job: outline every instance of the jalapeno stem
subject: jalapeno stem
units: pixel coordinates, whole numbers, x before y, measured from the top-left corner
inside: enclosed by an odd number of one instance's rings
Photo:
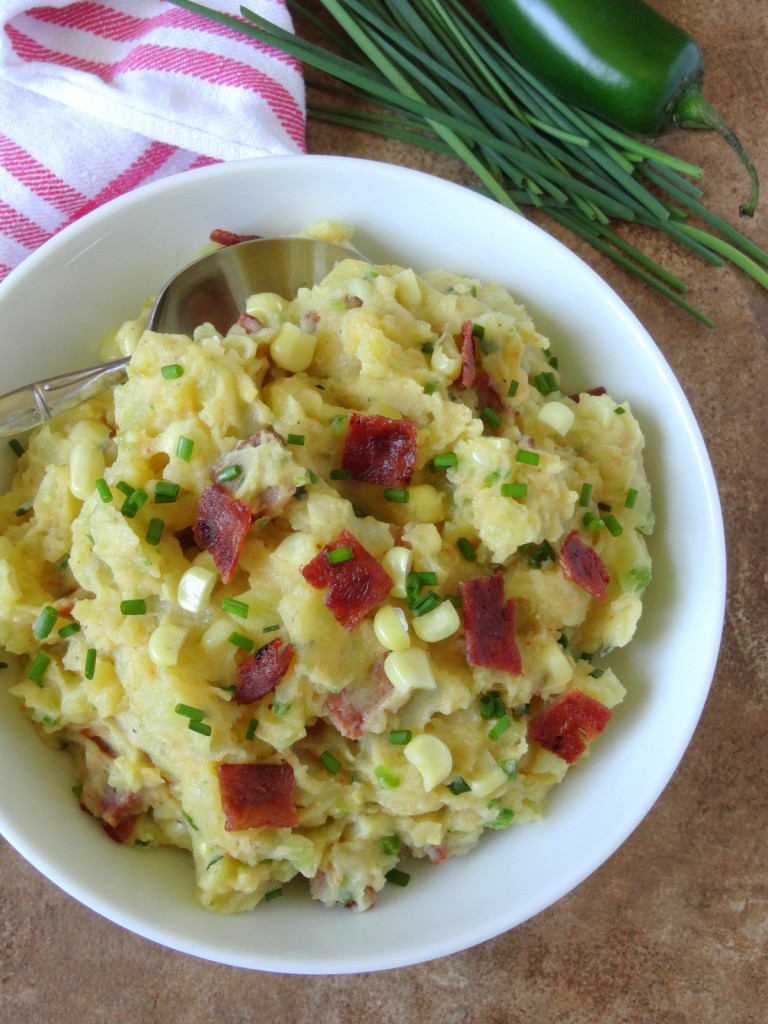
[[[684,128],[707,129],[716,131],[731,147],[737,154],[748,173],[751,185],[751,192],[749,200],[740,206],[739,212],[743,216],[753,216],[759,200],[759,178],[751,159],[738,137],[721,115],[701,94],[697,87],[689,87],[680,97],[675,106],[673,118],[674,123]]]

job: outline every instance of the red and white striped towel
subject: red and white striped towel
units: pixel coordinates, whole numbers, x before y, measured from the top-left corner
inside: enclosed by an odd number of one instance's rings
[[[52,0],[44,6],[24,0],[2,0],[0,7],[0,281],[32,251],[67,224],[110,199],[148,181],[217,161],[304,151],[305,104],[301,65],[283,54],[205,18],[161,0]],[[286,29],[293,27],[283,0],[253,0],[252,9]],[[239,0],[214,0],[208,5],[232,15],[239,11]]]

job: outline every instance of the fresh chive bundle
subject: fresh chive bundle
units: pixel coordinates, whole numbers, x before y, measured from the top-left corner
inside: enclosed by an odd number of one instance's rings
[[[285,31],[243,6],[243,21],[186,0],[172,0],[176,5],[223,23],[240,33],[279,49],[339,82],[341,86],[309,83],[335,97],[333,105],[309,104],[308,111],[312,118],[372,132],[457,158],[477,177],[481,190],[508,208],[535,207],[711,328],[713,321],[684,298],[688,284],[617,233],[611,222],[631,222],[658,230],[705,262],[720,266],[727,260],[768,290],[768,254],[705,207],[702,190],[687,179],[701,179],[702,169],[621,132],[604,121],[559,99],[522,65],[459,0],[320,0],[335,24],[326,24],[292,0],[289,7],[314,27],[327,47]],[[379,109],[361,110],[360,99]],[[690,223],[692,217],[704,223],[705,229]],[[348,38],[339,38],[338,27]]]

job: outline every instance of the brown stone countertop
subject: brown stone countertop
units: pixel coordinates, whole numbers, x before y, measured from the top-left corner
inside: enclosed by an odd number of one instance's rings
[[[727,609],[719,664],[701,721],[681,765],[652,811],[607,863],[567,897],[525,924],[476,948],[427,964],[382,973],[335,977],[301,977],[250,972],[208,963],[159,947],[104,920],[59,891],[0,839],[0,1023],[24,1024],[109,1022],[113,1024],[255,1024],[281,1022],[400,1024],[430,1020],[448,1024],[756,1024],[768,1020],[768,711],[768,534],[763,516],[767,493],[768,293],[733,269],[707,267],[658,238],[644,239],[650,250],[691,282],[691,299],[715,316],[717,329],[708,330],[578,241],[558,234],[611,283],[650,331],[682,383],[705,437],[719,485],[726,529],[729,566]],[[738,227],[768,250],[768,2],[764,0],[656,0],[656,7],[692,32],[707,56],[706,95],[737,129],[765,180],[765,196],[755,219]],[[733,222],[747,186],[740,164],[725,143],[711,134],[687,132],[664,144],[704,168],[708,206]],[[470,181],[456,162],[361,133],[309,123],[308,152],[361,156],[420,168],[458,181]]]

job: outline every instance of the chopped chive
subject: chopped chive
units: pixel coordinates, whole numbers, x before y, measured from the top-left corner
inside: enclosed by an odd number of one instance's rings
[[[30,504],[25,506],[21,506],[15,510],[15,515],[18,517],[24,516],[31,511],[32,505]]]
[[[337,758],[326,749],[320,756],[319,759],[322,764],[330,774],[335,775],[339,772],[341,765]]]
[[[306,497],[306,488],[304,485],[300,485],[295,489],[294,493],[294,497],[296,500],[300,500]]]
[[[537,466],[540,461],[540,453],[522,449],[521,449],[516,452],[515,461],[519,463]]]
[[[401,851],[402,843],[399,836],[395,835],[383,836],[381,840],[381,848],[383,853],[388,856],[396,855]]]
[[[407,873],[397,868],[393,868],[384,874],[387,881],[400,887],[406,887],[410,880],[410,875]]]
[[[422,586],[437,586],[439,581],[437,575],[434,571],[423,571],[417,573],[420,582]]]
[[[246,740],[251,741],[254,739],[258,725],[258,719],[253,718],[249,721],[246,733]]]
[[[330,478],[339,480],[342,479],[349,479],[351,476],[351,471],[347,469],[341,468],[336,469],[332,469],[330,473]]]
[[[192,731],[206,736],[210,736],[212,732],[212,727],[208,724],[201,721],[189,719],[188,728]]]
[[[519,383],[517,380],[512,380],[510,383],[507,394],[508,397],[514,397],[518,391]]]
[[[586,507],[590,504],[593,486],[590,482],[584,482],[581,489],[579,500],[579,507]]]
[[[498,709],[498,702],[501,698],[498,691],[494,691],[490,693],[482,695],[479,700],[480,714],[483,719],[488,720],[495,717],[499,717],[497,713]],[[501,713],[504,713],[503,704]]]
[[[597,505],[598,510],[604,512],[609,512],[612,510],[612,506],[610,504],[603,502],[598,502]]]
[[[603,527],[604,523],[596,514],[588,510],[584,515],[582,519],[583,524],[588,530],[593,531],[597,530]]]
[[[383,495],[386,500],[395,503],[407,503],[409,500],[409,493],[407,489],[401,488],[384,488]]]
[[[233,598],[225,598],[222,603],[222,610],[224,611],[242,618],[247,618],[249,613],[249,607],[246,603]]]
[[[21,457],[24,453],[24,450],[20,442],[15,438],[13,438],[8,441],[9,446],[17,457]]]
[[[120,511],[127,518],[134,518],[139,510],[141,509],[148,499],[148,495],[145,489],[140,487],[133,490],[131,494],[126,496]]]
[[[42,678],[49,665],[51,660],[49,656],[39,650],[35,655],[26,677],[42,687]]]
[[[327,557],[330,564],[338,564],[352,560],[353,556],[352,548],[347,545],[327,551]]]
[[[161,503],[161,499],[167,503],[177,500],[180,490],[180,485],[174,482],[165,480],[159,480],[155,486],[155,499],[157,503]]]
[[[194,721],[202,721],[205,716],[205,712],[198,708],[182,703],[177,703],[174,708],[175,713]]]
[[[598,668],[594,668],[589,674],[590,677],[595,678],[600,678],[604,673],[606,669]]]
[[[408,729],[399,729],[397,730],[391,730],[388,735],[389,743],[393,745],[406,745],[412,738],[412,731]]]
[[[480,414],[480,418],[488,425],[492,427],[498,427],[501,423],[501,417],[493,410],[489,407],[485,407]]]
[[[534,385],[541,395],[545,396],[560,390],[554,373],[547,371],[535,375],[533,379]]]
[[[628,509],[634,509],[639,494],[638,490],[634,488],[630,488],[627,492],[624,507]]]
[[[440,381],[434,380],[427,382],[423,387],[423,392],[428,396],[436,393],[441,389],[441,385]]]
[[[97,656],[97,651],[93,648],[89,648],[86,654],[84,669],[84,675],[86,679],[90,680],[94,678]]]
[[[317,483],[320,479],[319,475],[315,471],[311,469],[307,469],[307,474],[309,482],[313,484]]]
[[[264,901],[268,902],[278,898],[282,897],[283,893],[283,887],[279,887],[269,891],[265,893],[264,897]]]
[[[434,350],[434,341],[425,341],[421,346],[421,352],[427,355],[433,354]]]
[[[428,591],[415,602],[411,607],[412,614],[417,617],[425,614],[438,606],[441,602],[441,597],[435,591]]]
[[[508,730],[512,723],[512,718],[507,714],[505,714],[498,719],[492,728],[488,731],[488,738],[494,741],[497,740]]]
[[[614,537],[617,537],[623,533],[623,527],[615,515],[609,513],[603,517],[603,521],[610,534]]]
[[[167,364],[162,367],[161,370],[162,377],[167,380],[177,379],[183,375],[185,369],[179,364]]]
[[[165,526],[164,520],[157,518],[151,518],[149,522],[145,536],[146,543],[154,546],[158,545],[163,534]]]
[[[134,492],[134,488],[123,479],[116,484],[116,488],[121,491],[124,495],[129,496]]]
[[[228,639],[231,644],[247,652],[252,652],[255,646],[255,642],[249,638],[234,630],[231,634]]]
[[[513,497],[518,498],[527,496],[528,486],[526,483],[519,483],[514,482],[502,484],[500,490],[503,497]]]
[[[515,817],[515,813],[513,809],[509,808],[504,808],[500,810],[496,819],[488,825],[489,828],[498,829],[502,829],[508,827]]]
[[[470,787],[463,777],[459,776],[447,784],[447,788],[455,795],[459,795],[470,791]]]
[[[81,625],[77,622],[70,622],[58,630],[58,634],[63,640],[81,631]]]
[[[4,662],[0,662],[0,669],[4,669],[8,667],[8,663],[3,661]]]
[[[280,624],[272,624],[263,628],[262,632],[266,633],[269,632],[276,631],[280,629]]]
[[[458,465],[458,457],[456,453],[452,452],[436,454],[430,464],[436,469],[442,469]]]
[[[216,480],[220,483],[226,483],[239,477],[242,473],[242,467],[238,464],[234,464],[224,468],[216,474]]]
[[[59,616],[57,610],[51,606],[45,606],[40,612],[32,630],[33,636],[39,640],[45,639],[51,632],[57,621]]]
[[[96,480],[95,485],[97,491],[103,503],[110,503],[113,499],[113,494],[107,482],[103,477]]]
[[[304,446],[305,442],[305,435],[293,433],[288,433],[286,440],[287,444],[291,445],[300,446]]]
[[[538,545],[532,542],[521,545],[517,548],[517,552],[525,557],[529,564],[535,568],[541,568],[544,563],[549,560],[556,561],[556,556],[554,550],[549,542],[546,539]]]
[[[194,446],[194,441],[182,435],[181,435],[178,440],[176,451],[176,456],[186,462],[190,462]]]
[[[473,323],[471,332],[472,336],[480,340],[485,337],[485,327],[482,325],[477,323]]]
[[[626,412],[625,408],[621,406],[617,406],[614,410],[615,415],[622,415]]]
[[[393,789],[400,786],[401,780],[399,776],[383,765],[378,765],[374,771],[375,776],[380,786],[385,789]]]
[[[146,599],[129,599],[121,602],[120,607],[121,614],[126,616],[135,615],[144,615],[147,611]]]
[[[477,561],[477,553],[470,542],[466,537],[458,537],[456,544],[464,558],[468,561]]]

